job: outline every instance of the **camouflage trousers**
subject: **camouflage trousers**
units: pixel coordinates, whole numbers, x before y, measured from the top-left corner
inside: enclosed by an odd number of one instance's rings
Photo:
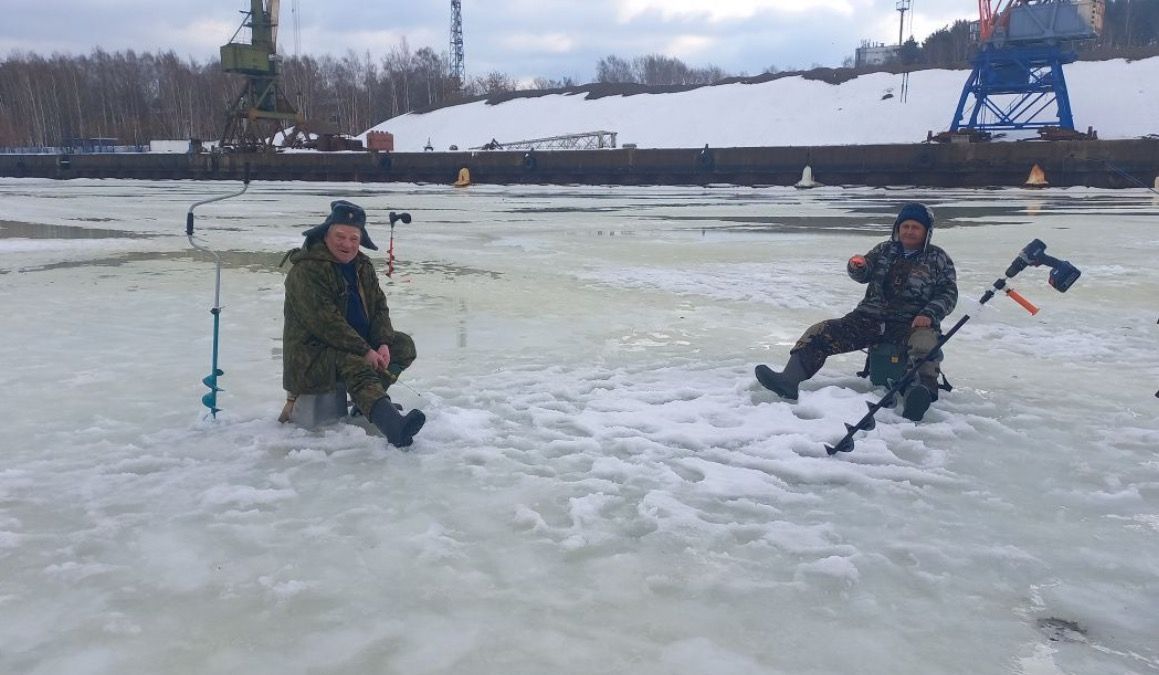
[[[391,358],[386,372],[377,371],[366,362],[363,356],[344,352],[337,356],[338,379],[344,382],[349,394],[360,411],[368,417],[375,402],[387,394],[387,389],[397,380],[401,373],[413,363],[417,355],[413,339],[407,334],[395,331],[393,339],[387,344],[390,350]]]
[[[817,372],[829,356],[865,349],[875,344],[888,343],[908,346],[908,357],[911,364],[923,358],[934,349],[940,336],[939,331],[933,328],[912,328],[909,322],[886,322],[861,312],[854,311],[840,318],[819,322],[808,328],[789,352],[798,356],[809,377]],[[918,376],[924,382],[936,381],[942,356],[940,354],[919,368]]]

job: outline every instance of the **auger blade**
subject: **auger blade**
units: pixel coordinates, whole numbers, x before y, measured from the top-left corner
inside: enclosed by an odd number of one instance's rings
[[[825,445],[827,453],[831,456],[839,452],[851,452],[854,447],[854,441],[852,436],[847,435],[834,446]]]

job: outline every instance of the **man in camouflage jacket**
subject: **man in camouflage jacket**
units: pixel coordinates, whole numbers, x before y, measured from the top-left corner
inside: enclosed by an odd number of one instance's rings
[[[426,419],[421,411],[414,410],[403,417],[387,396],[387,389],[416,358],[414,340],[407,334],[393,330],[386,299],[370,258],[359,251],[359,245],[377,251],[365,229],[365,211],[350,202],[340,200],[331,203],[331,213],[323,223],[305,232],[304,246],[289,252],[284,260],[293,264],[285,280],[283,351],[283,383],[291,401],[301,394],[319,394],[333,391],[341,379],[359,410],[379,428],[395,447],[407,447]]]
[[[923,358],[935,348],[940,332],[940,323],[954,309],[957,299],[956,273],[952,260],[944,250],[929,243],[934,223],[933,212],[922,204],[911,203],[904,206],[895,220],[891,239],[877,245],[863,256],[852,256],[846,268],[851,279],[868,286],[864,298],[853,311],[841,318],[823,321],[808,328],[790,351],[790,360],[780,374],[763,365],[756,366],[756,376],[762,385],[783,397],[794,400],[798,397],[799,383],[811,377],[821,368],[828,356],[863,349],[881,342],[907,344],[911,364]],[[906,392],[902,414],[910,419],[920,420],[938,392],[939,356],[919,367],[917,383]]]

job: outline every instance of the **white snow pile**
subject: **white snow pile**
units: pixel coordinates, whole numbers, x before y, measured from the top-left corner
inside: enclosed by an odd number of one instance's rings
[[[393,133],[397,151],[422,152],[428,141],[437,150],[478,148],[495,138],[501,143],[601,130],[618,132],[617,144],[633,143],[642,148],[734,147],[914,143],[949,127],[969,70],[924,70],[909,74],[908,95],[901,99],[901,75],[879,73],[864,75],[837,85],[793,76],[758,84],[733,84],[704,87],[685,92],[604,97],[590,100],[583,94],[556,94],[510,100],[493,106],[482,101],[448,107],[421,114],[411,113],[387,120],[370,129]],[[1102,139],[1132,138],[1159,133],[1159,56],[1139,61],[1076,62],[1064,68],[1076,129],[1094,128]]]

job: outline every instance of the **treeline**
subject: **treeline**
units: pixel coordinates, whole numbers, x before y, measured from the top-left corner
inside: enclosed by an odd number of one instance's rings
[[[120,144],[143,145],[153,139],[218,139],[224,126],[226,109],[240,91],[241,79],[222,72],[216,59],[203,64],[172,53],[107,52],[98,49],[87,55],[56,55],[46,57],[31,53],[13,53],[0,63],[0,147],[59,146],[79,138],[116,138]],[[281,61],[285,94],[314,125],[349,134],[360,133],[382,121],[407,112],[434,108],[479,96],[515,91],[521,87],[505,73],[492,72],[461,83],[449,77],[448,57],[426,46],[413,52],[405,41],[382,57],[350,52],[343,57],[292,56]],[[1107,0],[1103,32],[1099,42],[1081,46],[1080,58],[1143,57],[1159,53],[1159,0]],[[697,86],[747,74],[730,74],[715,66],[695,68],[673,58],[655,54],[628,59],[613,55],[598,60],[595,82],[609,84]],[[928,36],[921,44],[911,40],[901,50],[900,59],[906,67],[963,67],[977,48],[971,39],[971,22],[959,21]],[[575,81],[539,78],[524,87],[540,90],[575,86]],[[777,73],[772,65],[764,73]]]
[[[634,58],[631,62],[612,54],[599,60],[597,65],[596,83],[628,83],[658,86],[677,85],[697,85],[710,84],[731,76],[716,66],[700,68],[689,67],[679,59],[656,54]]]
[[[1079,58],[1098,59],[1152,55],[1159,51],[1159,0],[1106,0],[1102,34],[1098,41],[1077,45]],[[936,67],[960,66],[966,64],[977,48],[971,22],[962,20],[934,32],[919,45],[912,39],[903,46],[899,59],[906,65]]]
[[[122,145],[143,145],[154,139],[218,139],[225,124],[225,112],[241,91],[242,78],[224,73],[216,59],[203,64],[172,53],[107,52],[97,49],[87,56],[57,55],[46,57],[32,53],[14,53],[0,63],[0,147],[61,146],[73,139],[114,138]],[[426,47],[412,52],[405,42],[380,59],[351,52],[343,57],[294,56],[280,61],[285,96],[317,127],[344,133],[359,133],[384,120],[406,112],[443,105],[472,96],[515,90],[514,80],[500,73],[492,73],[461,84],[449,77],[447,57]],[[538,80],[536,86],[549,87],[570,86],[571,82]]]

